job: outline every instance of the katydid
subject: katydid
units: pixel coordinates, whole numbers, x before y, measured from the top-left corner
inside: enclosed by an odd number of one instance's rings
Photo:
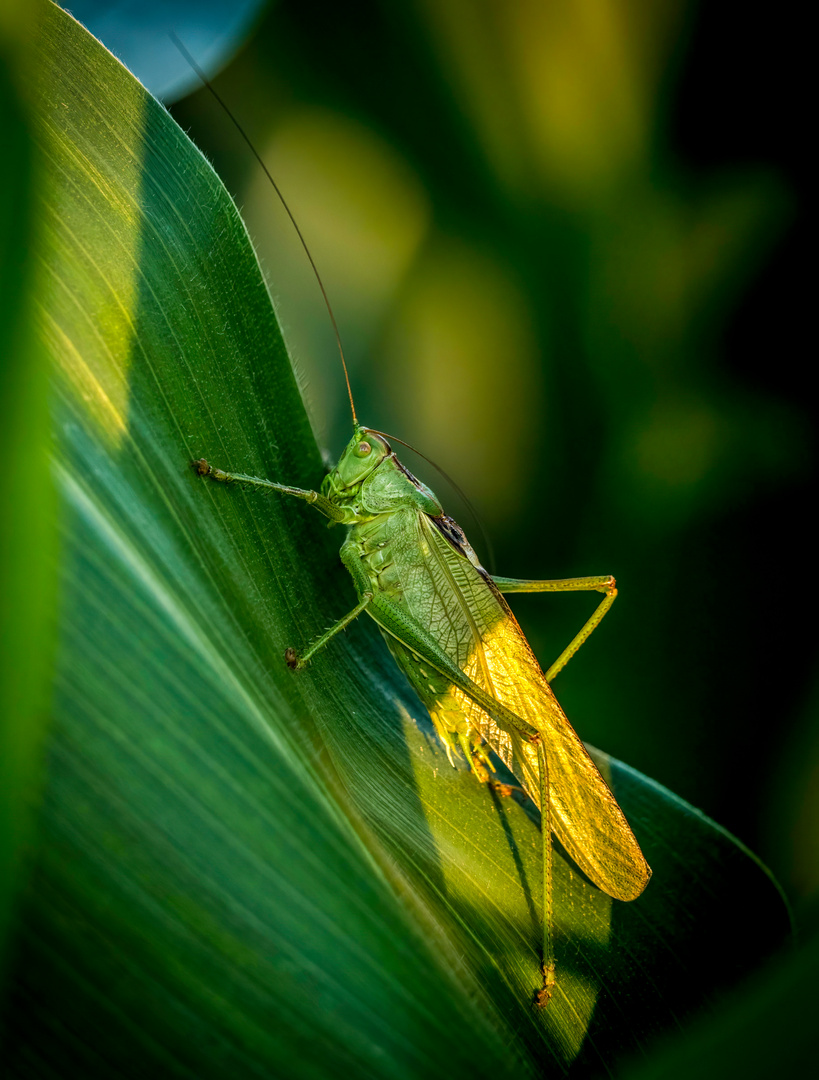
[[[301,669],[337,634],[365,611],[376,621],[394,657],[427,709],[452,764],[454,752],[462,751],[478,779],[485,781],[492,766],[484,744],[497,753],[541,809],[544,889],[542,983],[535,996],[537,1006],[546,1006],[556,981],[553,942],[552,831],[591,881],[614,898],[629,901],[641,894],[650,878],[649,868],[622,811],[555,698],[550,683],[605,615],[617,595],[613,577],[531,581],[490,576],[482,567],[459,525],[445,514],[436,496],[401,464],[383,433],[361,426],[354,417],[354,436],[317,493],[215,468],[202,458],[195,465],[200,475],[219,481],[253,486],[302,499],[349,532],[339,552],[358,593],[359,603],[300,654],[288,647],[284,658],[291,669]],[[591,617],[544,675],[502,593],[595,590],[605,595]]]
[[[299,654],[291,647],[284,653],[287,666],[296,671],[304,666],[334,637],[364,611],[375,620],[397,662],[428,711],[452,765],[460,750],[478,779],[485,782],[493,767],[486,745],[500,757],[540,809],[543,859],[542,981],[534,996],[538,1007],[547,1005],[556,981],[553,939],[552,832],[591,882],[615,899],[631,901],[644,891],[652,873],[620,807],[563,712],[549,685],[602,619],[618,594],[613,576],[551,580],[522,580],[492,576],[483,568],[458,524],[446,514],[434,493],[402,466],[384,433],[359,425],[338,329],[321,279],[299,228],[275,181],[240,125],[176,37],[170,36],[236,125],[270,181],[296,229],[319,284],[335,332],[352,411],[353,437],[317,492],[216,468],[203,458],[193,464],[200,475],[220,482],[247,485],[305,500],[334,523],[348,527],[340,555],[357,591],[358,605]],[[544,675],[503,594],[517,592],[561,592],[591,590],[604,594],[596,610]]]

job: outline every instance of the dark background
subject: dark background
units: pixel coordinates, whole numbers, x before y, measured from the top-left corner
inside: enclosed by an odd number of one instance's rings
[[[800,30],[785,5],[764,21],[728,4],[391,4],[372,1],[344,5],[280,2],[265,16],[244,48],[214,81],[280,182],[320,267],[345,343],[360,418],[412,442],[454,476],[474,502],[492,538],[498,573],[531,578],[614,573],[622,592],[612,612],[555,685],[578,733],[679,793],[737,835],[769,864],[803,913],[819,886],[819,741],[812,586],[815,425],[804,212],[806,171]],[[203,90],[172,107],[173,113],[212,161],[245,214],[311,401],[320,440],[335,457],[348,436],[349,414],[331,330],[318,290],[274,194],[222,112]],[[593,609],[592,596],[516,598],[514,606],[545,668]],[[433,472],[407,455],[481,547],[479,534],[459,500]]]

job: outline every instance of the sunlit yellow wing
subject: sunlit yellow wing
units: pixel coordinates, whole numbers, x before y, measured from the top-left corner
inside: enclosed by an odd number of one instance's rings
[[[577,865],[599,888],[617,899],[631,900],[640,895],[649,880],[650,870],[621,809],[562,710],[507,603],[482,570],[470,561],[456,534],[448,537],[425,515],[416,513],[418,544],[396,546],[396,574],[402,583],[403,604],[416,620],[429,630],[446,653],[475,683],[542,734],[548,765],[548,779],[553,831]],[[393,645],[394,654],[437,723],[454,731],[466,724],[481,734],[520,781],[534,800],[540,803],[536,746],[502,729],[460,689],[445,685],[432,673],[420,671],[417,659]]]

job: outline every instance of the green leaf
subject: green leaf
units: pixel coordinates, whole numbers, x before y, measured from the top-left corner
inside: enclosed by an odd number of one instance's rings
[[[323,466],[246,232],[220,181],[160,106],[64,12],[51,7],[42,25],[39,141],[50,170],[40,323],[54,362],[55,470],[63,502],[62,612],[49,777],[42,808],[40,843],[25,901],[9,1019],[11,1075],[366,1076],[521,1076],[551,1068],[595,1073],[689,1013],[751,966],[788,931],[785,907],[769,875],[735,840],[663,789],[602,755],[600,761],[655,871],[644,898],[620,905],[598,891],[559,852],[556,862],[557,991],[547,1010],[534,1010],[540,931],[540,836],[532,806],[494,795],[465,768],[451,768],[427,716],[399,674],[371,622],[361,619],[295,676],[282,663],[287,645],[301,646],[355,604],[353,588],[337,558],[340,540],[308,506],[203,482],[189,466],[194,458],[306,488],[319,484]]]
[[[31,71],[31,8],[11,3],[0,18],[0,143],[3,147],[0,174],[0,427],[3,450],[3,497],[0,506],[0,972],[4,965],[9,926],[13,917],[20,867],[30,839],[32,793],[39,785],[44,731],[48,718],[48,695],[55,596],[52,488],[45,446],[49,424],[48,401],[48,361],[33,325],[32,296],[36,288],[36,272],[32,253],[36,231],[34,184],[36,169],[27,89]]]

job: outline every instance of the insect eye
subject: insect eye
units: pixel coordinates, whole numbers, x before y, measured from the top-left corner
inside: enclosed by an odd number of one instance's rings
[[[365,441],[363,441],[358,444],[357,451],[360,456],[366,456],[371,452],[372,448],[371,444]]]

